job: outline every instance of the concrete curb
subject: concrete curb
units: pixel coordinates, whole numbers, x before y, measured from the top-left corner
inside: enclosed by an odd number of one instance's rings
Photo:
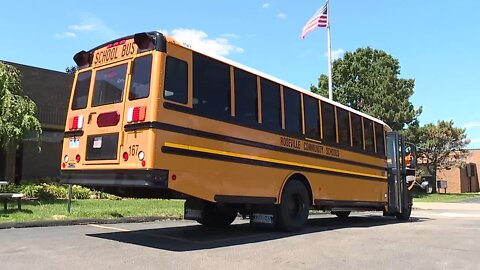
[[[183,218],[174,217],[154,216],[152,217],[129,217],[110,219],[83,219],[61,220],[35,221],[27,222],[14,222],[0,223],[0,229],[20,228],[41,227],[66,226],[78,225],[97,224],[106,224],[129,223],[136,223],[149,222],[171,220],[180,220]]]
[[[426,202],[414,202],[413,205],[413,209],[424,210],[451,210],[470,211],[480,211],[480,204],[478,203],[446,203]]]

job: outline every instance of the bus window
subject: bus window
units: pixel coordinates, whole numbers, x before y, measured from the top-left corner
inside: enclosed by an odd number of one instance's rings
[[[231,115],[230,108],[231,101],[230,92],[230,69],[229,65],[220,62],[202,55],[195,53],[193,59],[193,67],[194,71],[193,84],[193,108],[198,111],[207,115],[213,116],[217,118],[225,118]]]
[[[364,142],[363,135],[361,118],[358,114],[351,113],[352,131],[353,147],[360,150],[363,150],[363,140]]]
[[[350,146],[350,128],[349,113],[345,110],[341,108],[337,107],[337,115],[339,139],[339,144],[346,146]]]
[[[257,77],[252,74],[239,69],[235,68],[234,72],[235,88],[235,117],[242,122],[249,123],[258,123],[258,107],[257,84]]]
[[[261,79],[261,92],[262,122],[265,127],[269,130],[277,131],[281,130],[282,125],[281,114],[281,107],[280,92],[280,88],[279,84],[270,81],[265,79]]]
[[[93,95],[92,106],[98,106],[102,105],[118,103],[122,101],[127,69],[127,63],[122,65],[113,67],[99,71],[96,73],[94,89]]]
[[[187,62],[167,55],[165,72],[164,93],[164,98],[168,100],[184,104],[188,103],[188,67]]]
[[[139,99],[148,97],[150,92],[150,83],[151,73],[152,59],[152,55],[148,55],[135,59],[133,69],[129,95],[129,100]]]
[[[373,121],[368,119],[364,118],[364,124],[365,144],[365,150],[369,152],[374,152],[374,145],[373,126]]]
[[[385,155],[384,135],[384,133],[383,126],[379,124],[375,123],[375,127],[376,143],[377,153],[383,156],[384,155]]]
[[[321,103],[322,114],[322,118],[323,138],[323,142],[330,143],[335,143],[336,141],[336,132],[334,106],[328,103],[324,102]]]
[[[318,100],[312,97],[305,95],[304,96],[304,103],[305,125],[305,133],[307,137],[317,139],[320,137],[320,132],[319,111]]]
[[[81,109],[86,108],[89,89],[90,87],[91,76],[92,72],[90,71],[86,71],[88,72],[83,72],[78,74],[75,90],[72,102],[72,110]]]
[[[302,132],[302,125],[301,104],[300,93],[291,89],[284,87],[283,89],[284,93],[284,97],[285,119],[285,130],[291,132],[299,134],[303,133]]]

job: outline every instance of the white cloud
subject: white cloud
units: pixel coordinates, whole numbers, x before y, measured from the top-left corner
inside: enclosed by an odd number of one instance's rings
[[[70,25],[68,28],[72,30],[79,31],[90,31],[94,29],[95,28],[95,24],[84,24],[78,25],[80,24],[73,24],[75,25]]]
[[[57,39],[70,38],[75,38],[76,36],[76,34],[72,32],[64,32],[60,34],[57,34],[59,33],[53,35],[53,37]]]
[[[267,8],[271,6],[271,4],[269,3],[264,3],[263,5],[262,3],[262,8]]]
[[[341,57],[342,57],[345,51],[342,49],[335,49],[337,50],[332,50],[331,53],[332,58],[332,62]],[[328,57],[328,52],[323,55],[326,57]]]
[[[218,55],[223,56],[228,55],[232,53],[243,53],[244,49],[231,44],[227,38],[223,37],[213,39],[208,37],[206,33],[200,30],[179,28],[171,31],[172,32],[163,30],[161,32],[166,34],[170,34],[173,38],[179,41],[187,44],[191,46],[192,48]]]
[[[239,35],[235,34],[223,34],[222,37],[229,38],[233,38],[237,39],[240,38]]]
[[[477,122],[471,122],[466,124],[461,127],[463,128],[470,129],[472,128],[476,128],[480,127],[480,121],[475,121]]]
[[[277,14],[277,18],[281,19],[285,19],[287,17],[286,14],[280,12],[280,13]]]

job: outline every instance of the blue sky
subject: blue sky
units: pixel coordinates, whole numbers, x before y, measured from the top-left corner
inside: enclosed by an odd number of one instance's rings
[[[320,73],[327,73],[327,35],[325,29],[316,29],[303,40],[299,38],[303,26],[325,1],[250,0],[244,1],[116,1],[35,1],[18,0],[2,2],[2,15],[0,19],[0,59],[60,71],[73,64],[72,55],[81,50],[88,50],[110,40],[144,31],[161,30],[195,46],[200,47],[307,89],[312,84],[316,84]],[[480,61],[480,44],[478,12],[480,8],[480,0],[449,1],[416,0],[331,0],[332,50],[337,57],[345,52],[368,46],[385,51],[400,61],[402,78],[415,78],[415,93],[411,100],[416,107],[423,106],[424,111],[420,118],[421,124],[452,119],[456,126],[466,128],[468,136],[472,141],[470,148],[480,148],[480,99],[479,88],[480,70],[477,66]]]

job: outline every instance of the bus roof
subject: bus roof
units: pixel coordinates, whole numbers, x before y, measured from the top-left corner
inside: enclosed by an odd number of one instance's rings
[[[187,43],[183,43],[179,42],[171,36],[165,35],[167,42],[175,43],[193,51],[197,52],[230,65],[244,70],[287,87],[298,91],[310,96],[315,97],[323,101],[344,109],[348,111],[352,112],[388,127],[386,131],[391,131],[391,128],[381,120],[361,112],[339,103],[335,101],[330,100],[324,97],[287,82],[265,73],[223,57],[194,47]]]

